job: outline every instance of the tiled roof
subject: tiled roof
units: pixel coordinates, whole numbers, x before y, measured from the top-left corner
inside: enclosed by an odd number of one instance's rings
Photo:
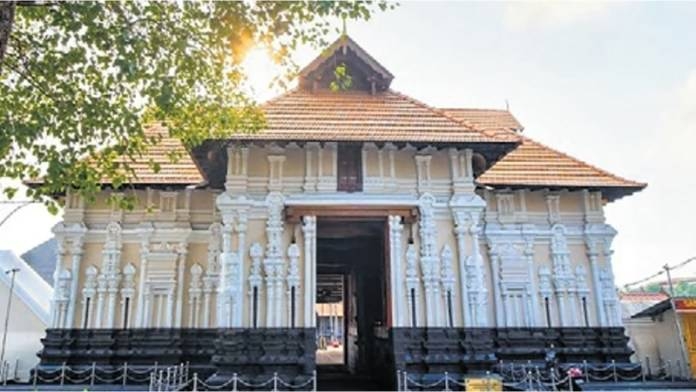
[[[519,131],[524,128],[515,117],[508,110],[490,109],[453,108],[443,108],[442,110],[447,113],[456,118],[466,121],[477,128],[485,130],[498,132],[503,131]]]
[[[481,143],[514,142],[518,140],[517,135],[509,134],[498,137],[492,132],[481,130],[470,124],[458,120],[440,110],[433,108],[403,94],[389,90],[372,95],[368,92],[354,91],[333,92],[329,91],[311,92],[298,89],[289,92],[264,104],[263,108],[266,114],[267,128],[255,134],[244,134],[232,136],[238,140],[291,140],[324,141],[362,141],[452,143]]]
[[[131,179],[130,183],[135,185],[156,184],[181,185],[191,185],[203,182],[204,178],[188,151],[179,139],[170,136],[166,128],[155,124],[144,131],[147,136],[162,136],[157,144],[148,147],[141,157],[136,160],[131,160],[126,157],[116,159],[121,162],[127,162],[136,174],[135,178]],[[160,170],[155,172],[149,161],[159,164]],[[173,162],[171,158],[172,154],[179,159]]]
[[[478,178],[479,183],[492,186],[574,187],[601,188],[606,194],[609,199],[624,196],[644,188],[646,184],[628,180],[610,173],[519,134],[522,142],[519,146],[500,160]],[[509,112],[494,111],[494,119],[488,120],[481,119],[480,112],[476,112],[476,116],[472,118],[468,117],[469,110],[460,111],[447,109],[447,112],[454,117],[473,123],[477,121],[481,124],[519,124]],[[497,130],[502,133],[505,127]],[[509,118],[504,119],[506,112]]]

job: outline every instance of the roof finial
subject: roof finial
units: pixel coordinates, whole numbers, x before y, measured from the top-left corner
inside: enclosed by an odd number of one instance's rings
[[[506,111],[510,112],[508,111],[510,111],[509,108],[509,102],[506,98],[505,101]]]
[[[347,35],[347,27],[346,18],[345,15],[342,19],[342,37],[346,37]]]

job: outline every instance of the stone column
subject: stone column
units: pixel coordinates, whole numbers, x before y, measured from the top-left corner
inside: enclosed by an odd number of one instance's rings
[[[435,199],[430,195],[423,195],[419,203],[420,215],[419,231],[421,252],[420,251],[420,258],[421,269],[425,291],[426,315],[426,327],[442,326],[441,315],[440,276],[440,261],[436,250],[437,236],[436,226],[434,220],[434,215],[433,206]]]
[[[315,307],[316,275],[316,216],[304,216],[302,229],[304,240],[304,297],[304,328],[315,327],[316,320],[314,308]]]
[[[68,306],[67,311],[67,317],[65,321],[64,328],[75,328],[74,322],[76,309],[76,305],[78,293],[78,287],[81,262],[83,251],[83,238],[84,232],[73,240],[71,251],[72,255],[71,256],[72,262],[71,266],[72,278],[70,289]]]
[[[67,253],[65,247],[65,239],[62,237],[63,225],[57,225],[53,230],[56,236],[57,244],[55,257],[56,259],[55,267],[53,275],[53,286],[55,288],[50,304],[50,313],[51,317],[50,324],[51,328],[60,328],[58,315],[59,315],[58,309],[60,300],[59,299],[59,293],[57,289],[60,282],[60,276],[62,269],[63,260]]]
[[[149,326],[150,314],[146,305],[148,304],[149,299],[145,297],[147,272],[148,268],[148,258],[150,247],[150,243],[149,243],[153,228],[151,224],[142,224],[139,235],[141,239],[140,250],[140,274],[138,284],[138,293],[136,319],[135,325],[140,328],[144,328]]]
[[[221,263],[220,274],[220,278],[218,286],[217,305],[217,325],[222,328],[231,326],[231,310],[233,289],[231,286],[230,277],[234,272],[230,270],[235,268],[235,256],[232,250],[232,234],[233,226],[230,218],[228,217],[223,226],[222,233],[222,252],[220,256]]]
[[[417,269],[417,256],[415,244],[409,243],[407,247],[406,256],[406,275],[407,299],[410,327],[416,327],[424,324],[419,321],[419,295],[420,280]]]
[[[489,254],[491,265],[493,288],[493,293],[495,304],[496,327],[506,326],[503,309],[504,303],[503,305],[500,281],[500,275],[499,256],[497,248],[495,244],[489,244]]]
[[[186,242],[180,242],[176,248],[177,258],[177,267],[176,290],[176,310],[174,324],[175,328],[181,328],[183,316],[183,302],[184,284],[186,256],[188,251]]]
[[[530,309],[529,318],[530,319],[529,326],[542,326],[543,324],[539,318],[539,306],[537,291],[534,257],[534,238],[528,235],[525,239],[524,255],[527,262],[529,278],[529,286],[527,294],[527,301]]]
[[[461,297],[462,317],[463,317],[462,326],[474,326],[468,289],[467,264],[466,237],[468,231],[466,215],[463,211],[453,211],[454,225],[454,232],[456,236],[459,267],[459,285]]]
[[[599,252],[597,248],[597,242],[590,238],[586,238],[587,255],[589,260],[592,277],[593,291],[595,309],[597,316],[597,320],[598,326],[608,326],[607,318],[604,312],[602,292],[602,287],[600,281],[600,269],[598,260]]]
[[[402,217],[398,215],[390,215],[388,219],[389,227],[390,255],[390,265],[391,279],[390,281],[392,304],[391,312],[392,326],[395,327],[407,326],[407,318],[405,317],[404,300],[402,281],[404,277],[402,271],[402,234],[403,230]]]
[[[264,270],[266,274],[267,289],[266,292],[267,303],[266,310],[267,314],[266,321],[268,327],[280,327],[282,322],[282,286],[283,282],[282,275],[284,262],[283,257],[283,235],[284,229],[283,214],[284,202],[282,194],[274,192],[268,195],[267,199],[268,217],[266,226],[267,244],[267,248],[264,263]]]

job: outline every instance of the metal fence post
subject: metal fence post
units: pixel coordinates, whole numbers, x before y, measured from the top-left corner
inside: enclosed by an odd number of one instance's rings
[[[401,373],[400,369],[397,369],[396,372],[396,389],[397,391],[401,391]]]
[[[573,392],[573,381],[571,377],[571,374],[570,369],[567,373],[567,378],[569,386],[569,391],[572,392]]]
[[[449,390],[449,380],[448,373],[446,370],[444,373],[445,389],[445,391],[448,392]]]
[[[38,378],[39,367],[38,366],[34,369],[33,380],[33,390],[36,390]]]
[[[612,363],[613,377],[614,383],[617,383],[618,381],[618,377],[617,372],[616,363],[614,359],[612,359]]]
[[[583,362],[583,371],[585,376],[585,380],[588,384],[589,382],[589,371],[588,364],[586,359],[584,359]]]
[[[403,383],[403,391],[408,392],[408,375],[407,371],[403,371],[404,382]]]
[[[60,384],[62,386],[64,385],[65,375],[65,367],[66,363],[64,361],[61,366]]]
[[[161,390],[163,378],[163,370],[159,370],[159,375],[157,383],[157,391],[160,392]]]
[[[277,372],[274,372],[273,377],[273,391],[278,391],[278,377]]]
[[[233,373],[233,381],[232,385],[233,385],[232,391],[236,391],[238,390],[237,388],[238,380],[237,373]]]
[[[90,378],[90,386],[94,386],[95,381],[96,363],[94,362],[92,362]]]
[[[313,371],[313,391],[317,392],[317,386],[318,382],[317,377],[317,373],[316,369],[314,370]]]
[[[556,372],[555,368],[551,368],[550,371],[551,382],[553,391],[557,391],[556,378]]]
[[[124,362],[123,369],[123,373],[122,378],[123,376],[122,385],[122,387],[123,385],[124,389],[127,384],[127,380],[128,364],[127,362]]]
[[[193,383],[192,390],[193,392],[197,392],[198,380],[198,376],[197,372],[194,372],[193,377]]]
[[[647,356],[645,357],[645,361],[647,372],[647,376],[649,377],[653,376],[651,374],[650,360],[649,356]]]
[[[486,372],[486,390],[490,391],[491,389],[490,383],[491,381],[491,373],[488,369]]]
[[[534,390],[533,385],[532,377],[532,373],[529,369],[527,372],[527,374],[528,390],[530,391]]]
[[[4,370],[3,373],[3,386],[6,386],[10,368],[9,365],[9,361],[5,361],[5,362],[3,365]]]

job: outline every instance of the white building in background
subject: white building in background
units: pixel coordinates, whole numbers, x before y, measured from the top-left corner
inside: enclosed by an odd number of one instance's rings
[[[9,317],[5,355],[5,360],[9,369],[9,379],[16,379],[20,381],[27,381],[30,375],[30,371],[38,362],[37,354],[42,348],[41,341],[50,322],[50,302],[53,295],[53,288],[26,262],[11,251],[5,250],[0,250],[0,329],[4,325],[5,317]],[[11,274],[4,273],[17,267],[20,271],[16,273],[10,312],[8,316],[7,310],[11,284]]]

